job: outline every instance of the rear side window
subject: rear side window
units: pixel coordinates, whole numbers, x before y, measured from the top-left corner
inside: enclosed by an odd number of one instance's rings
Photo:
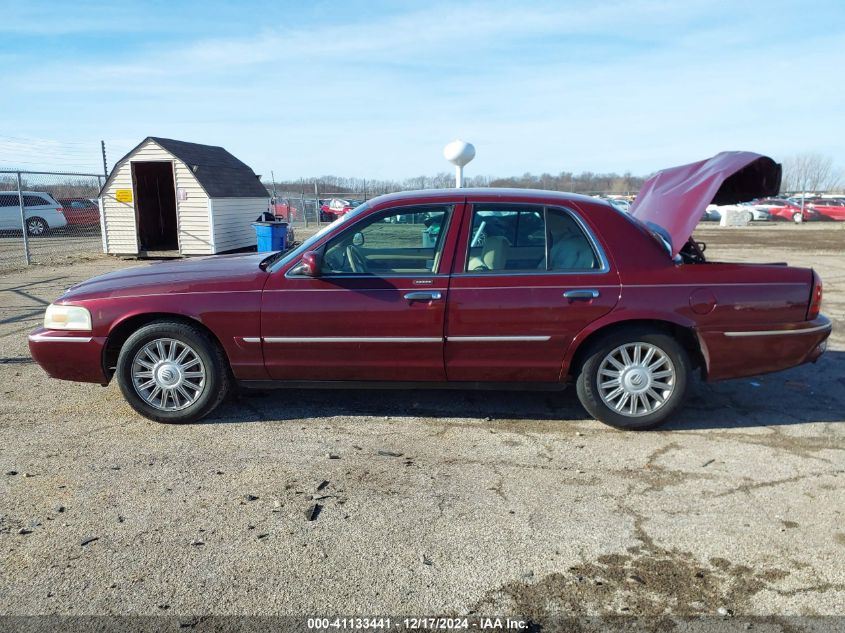
[[[52,203],[46,199],[40,196],[32,195],[28,195],[24,194],[24,203],[26,207],[35,206],[39,206],[52,205]]]
[[[571,211],[563,208],[534,205],[515,205],[492,204],[474,206],[465,271],[471,273],[568,271],[573,272],[601,269],[601,261],[594,246]]]
[[[0,196],[0,207],[8,207],[19,206],[19,199],[17,195],[4,194]]]

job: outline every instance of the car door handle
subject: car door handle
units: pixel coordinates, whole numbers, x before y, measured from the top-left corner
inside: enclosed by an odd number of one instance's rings
[[[438,291],[417,291],[406,293],[403,297],[410,302],[417,301],[425,301],[442,300],[442,293]]]
[[[572,300],[590,300],[598,298],[600,296],[600,292],[595,289],[581,289],[577,290],[570,290],[563,293],[563,297]]]

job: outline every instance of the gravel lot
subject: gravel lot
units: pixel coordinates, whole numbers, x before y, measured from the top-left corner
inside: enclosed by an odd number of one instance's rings
[[[658,432],[623,433],[586,418],[572,390],[565,393],[280,391],[239,397],[199,425],[162,426],[136,416],[123,401],[115,384],[107,388],[50,380],[29,358],[25,334],[41,320],[44,306],[73,282],[132,263],[103,257],[62,267],[36,267],[0,276],[0,612],[7,614],[425,614],[510,613],[541,622],[556,614],[716,614],[720,608],[737,615],[845,615],[845,263],[845,224],[792,225],[736,229],[702,228],[696,236],[708,242],[710,259],[783,262],[816,267],[825,282],[825,312],[836,322],[829,352],[816,364],[758,378],[696,386],[679,419]],[[323,507],[314,521],[305,520],[310,494]]]

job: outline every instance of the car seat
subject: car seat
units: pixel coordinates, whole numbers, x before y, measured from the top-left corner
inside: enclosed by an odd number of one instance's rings
[[[593,250],[586,238],[582,235],[570,234],[557,240],[549,251],[549,270],[586,269],[593,269],[597,268],[596,258]]]
[[[468,268],[469,271],[499,270],[504,269],[507,262],[510,245],[508,241],[505,237],[488,235],[481,247],[481,256],[470,256]]]

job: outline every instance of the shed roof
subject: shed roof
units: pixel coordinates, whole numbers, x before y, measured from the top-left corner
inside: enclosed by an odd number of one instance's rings
[[[118,167],[146,142],[151,140],[184,163],[192,172],[199,183],[210,198],[241,198],[270,197],[267,191],[251,168],[222,147],[206,145],[158,137],[148,137],[116,163],[111,175],[102,189],[105,189]]]

